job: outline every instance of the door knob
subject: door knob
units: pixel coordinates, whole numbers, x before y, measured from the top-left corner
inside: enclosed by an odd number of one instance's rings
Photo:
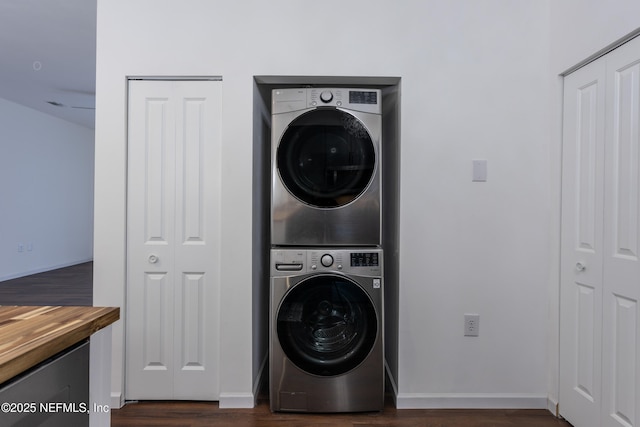
[[[150,254],[148,257],[148,262],[152,264],[154,264],[158,262],[159,258],[158,256],[154,254]]]
[[[582,262],[577,262],[576,265],[576,270],[580,272],[585,270],[586,269],[586,265]]]

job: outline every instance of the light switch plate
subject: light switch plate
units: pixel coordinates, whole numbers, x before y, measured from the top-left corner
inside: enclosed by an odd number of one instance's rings
[[[487,182],[487,160],[481,159],[476,160],[472,160],[472,178],[473,182]]]

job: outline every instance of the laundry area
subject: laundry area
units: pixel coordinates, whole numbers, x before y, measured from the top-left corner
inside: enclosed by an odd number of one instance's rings
[[[577,0],[533,2],[503,0],[402,2],[352,0],[324,2],[314,10],[296,0],[265,2],[98,1],[94,305],[121,306],[124,319],[113,327],[111,406],[118,409],[130,400],[192,400],[216,402],[220,409],[253,408],[261,391],[267,390],[273,413],[379,412],[386,394],[398,410],[416,408],[535,409],[570,418],[569,400],[591,395],[590,419],[575,427],[617,426],[638,418],[638,378],[609,384],[588,374],[601,371],[600,361],[639,370],[640,341],[635,290],[615,290],[617,306],[605,309],[613,323],[589,316],[588,303],[604,308],[608,302],[584,280],[598,265],[577,256],[569,262],[561,241],[572,219],[564,219],[567,154],[584,168],[585,152],[563,152],[563,86],[566,78],[583,89],[585,82],[566,77],[592,57],[629,42],[640,23],[628,18],[640,10],[628,4],[602,24],[603,6],[585,5],[583,21],[576,22],[570,9],[582,7]],[[625,233],[636,236],[636,199],[623,198]],[[623,398],[610,424],[602,387]],[[600,343],[616,343],[599,325],[623,325],[615,354]],[[560,327],[573,314],[593,322],[593,330]],[[582,309],[570,313],[560,304],[566,285]],[[637,178],[638,163],[629,162],[621,169],[626,183]],[[640,80],[633,65],[622,79],[628,89]],[[571,356],[584,380],[564,376]],[[635,241],[624,240],[624,260],[631,260]],[[570,174],[598,187],[607,179]],[[627,158],[637,159],[634,142],[626,144]],[[580,215],[583,233],[594,216]],[[579,207],[603,206],[589,200]],[[562,388],[578,389],[567,398]],[[590,194],[586,185],[574,194]],[[149,205],[163,214],[149,214]],[[594,36],[595,23],[604,29]]]
[[[387,208],[384,198],[383,175],[390,182],[394,168],[390,162],[387,176],[383,170],[387,165],[384,155],[382,93],[380,89],[328,87],[272,89],[271,186],[271,228],[270,276],[269,382],[271,409],[275,411],[333,412],[379,411],[384,408],[385,378],[384,355],[384,250],[382,229],[389,217],[383,218],[383,207]],[[389,285],[397,287],[397,280],[389,279]],[[389,144],[397,146],[395,137]]]

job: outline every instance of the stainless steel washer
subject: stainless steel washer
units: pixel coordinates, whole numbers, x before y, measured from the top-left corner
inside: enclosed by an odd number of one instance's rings
[[[384,405],[384,377],[382,259],[382,249],[292,249],[272,249],[271,257],[270,354],[270,403],[272,411],[321,412],[381,411]]]
[[[340,88],[290,88],[272,90],[272,145],[271,244],[277,246],[379,246],[381,242],[381,151],[382,117],[380,90]]]

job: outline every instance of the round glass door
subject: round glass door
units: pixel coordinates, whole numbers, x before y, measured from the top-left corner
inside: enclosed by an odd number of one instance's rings
[[[303,202],[314,206],[326,208],[342,206],[356,199],[367,187],[373,176],[375,167],[375,152],[372,140],[365,126],[354,116],[337,109],[317,109],[302,115],[293,121],[286,130],[278,146],[277,159],[277,167],[283,183],[291,194]]]
[[[377,318],[373,304],[363,289],[354,282],[340,276],[327,274],[312,277],[298,284],[284,297],[277,314],[277,335],[284,353],[296,366],[306,372],[320,376],[331,376],[343,374],[358,366],[367,357],[374,345],[377,333]]]

